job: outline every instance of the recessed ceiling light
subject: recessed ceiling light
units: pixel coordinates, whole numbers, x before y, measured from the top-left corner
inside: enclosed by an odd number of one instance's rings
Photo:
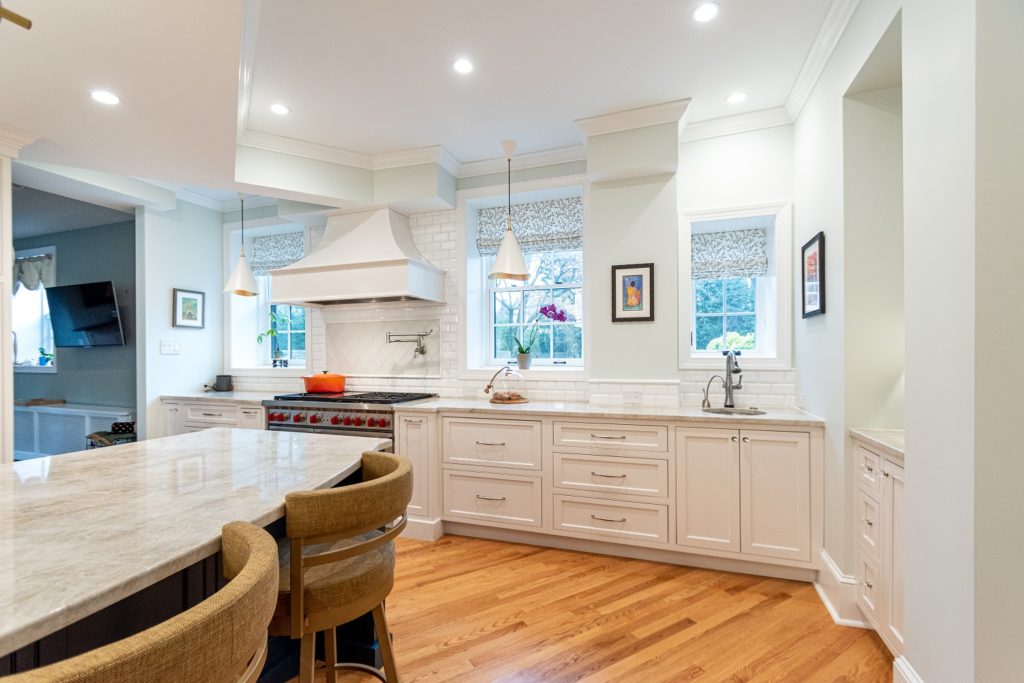
[[[697,6],[693,11],[691,16],[696,21],[701,23],[709,21],[713,19],[718,15],[720,8],[718,4],[714,2],[706,2]]]
[[[744,102],[747,98],[746,93],[741,92],[737,92],[730,95],[726,98],[726,102],[730,104],[738,104]]]
[[[453,67],[455,71],[461,74],[467,74],[473,71],[474,67],[472,63],[468,59],[460,58],[453,63]]]
[[[290,112],[290,108],[283,104],[279,103],[275,103],[270,106],[270,110],[275,114],[280,115],[286,115]]]
[[[120,103],[120,100],[118,96],[111,92],[106,90],[93,90],[91,94],[92,99],[103,104],[110,105],[116,105]]]

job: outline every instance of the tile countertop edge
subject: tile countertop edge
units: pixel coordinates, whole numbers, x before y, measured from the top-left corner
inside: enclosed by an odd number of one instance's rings
[[[771,426],[792,426],[825,427],[825,421],[815,415],[796,409],[767,410],[765,415],[724,415],[703,413],[699,407],[660,408],[639,406],[613,406],[584,403],[536,402],[508,405],[494,404],[482,399],[447,399],[439,398],[394,405],[396,412],[449,412],[533,416],[555,416],[577,418],[667,420],[673,421]]]
[[[233,403],[243,405],[262,406],[262,401],[272,399],[281,392],[196,392],[174,395],[160,395],[160,401],[198,402],[209,403]]]
[[[903,460],[905,456],[904,431],[893,429],[865,428],[850,428],[849,433],[850,437],[887,455]]]

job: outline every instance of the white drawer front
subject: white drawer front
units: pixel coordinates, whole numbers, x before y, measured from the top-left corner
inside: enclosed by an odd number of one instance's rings
[[[880,531],[881,527],[879,504],[863,491],[857,491],[856,498],[856,526],[859,540],[863,549],[870,553],[871,557],[877,561],[880,557],[879,553],[881,541]]]
[[[554,453],[554,475],[556,487],[666,498],[669,494],[668,462],[664,460],[653,460],[612,456],[597,456]]]
[[[556,495],[554,499],[554,527],[560,530],[594,536],[660,543],[668,543],[668,514],[666,506],[641,503],[602,501]]]
[[[881,489],[881,459],[874,453],[860,446],[856,446],[855,451],[855,464],[858,480],[865,489],[871,491],[876,498],[880,495]]]
[[[615,424],[554,422],[554,446],[596,448],[601,452],[634,450],[667,453],[668,447],[668,427],[657,426]]]
[[[185,420],[188,422],[199,422],[234,425],[237,421],[237,409],[234,405],[226,407],[214,405],[191,404],[185,406],[186,414]]]
[[[443,459],[445,463],[480,466],[497,466],[511,468],[537,470],[541,468],[542,449],[541,440],[541,426],[539,422],[502,420],[483,420],[464,418],[443,418]]]
[[[445,517],[467,518],[495,523],[537,527],[542,525],[541,508],[541,479],[532,477],[520,477],[445,470],[443,482]]]
[[[857,603],[873,625],[877,628],[881,614],[880,606],[881,594],[880,576],[876,564],[862,553],[858,561],[859,587],[858,585]]]

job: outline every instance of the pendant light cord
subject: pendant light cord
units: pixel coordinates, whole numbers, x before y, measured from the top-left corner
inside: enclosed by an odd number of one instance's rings
[[[511,159],[510,156],[507,160],[508,168],[507,174],[508,200],[507,229],[512,232],[511,202]]]
[[[241,235],[241,242],[240,255],[244,257],[244,196],[240,195],[240,207]]]

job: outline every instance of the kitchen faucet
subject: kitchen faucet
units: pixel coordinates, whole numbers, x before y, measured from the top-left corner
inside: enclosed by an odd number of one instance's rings
[[[738,363],[737,358],[742,351],[729,349],[722,352],[726,359],[726,370],[723,384],[725,391],[725,397],[724,408],[734,408],[734,390],[742,389],[742,371]],[[733,380],[733,374],[739,375],[738,381],[734,385]]]

